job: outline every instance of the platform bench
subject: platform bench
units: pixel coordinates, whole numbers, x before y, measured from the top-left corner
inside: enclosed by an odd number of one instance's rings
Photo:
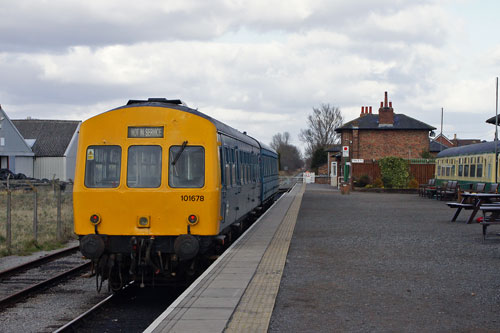
[[[483,214],[483,219],[480,223],[482,226],[483,235],[483,239],[486,239],[487,229],[489,225],[498,224],[500,224],[500,205],[496,204],[491,204],[489,205],[481,205],[480,208],[482,210]]]

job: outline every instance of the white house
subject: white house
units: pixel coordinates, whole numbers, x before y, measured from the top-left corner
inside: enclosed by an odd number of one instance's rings
[[[8,169],[17,174],[20,173],[24,174],[29,177],[33,177],[34,173],[34,167],[33,163],[34,153],[29,145],[25,140],[11,120],[9,118],[0,105],[0,169]]]
[[[20,120],[12,120],[13,123],[31,149],[34,154],[33,158],[33,177],[39,179],[58,179],[67,181],[74,178],[79,128],[82,121],[58,120],[50,120],[28,119]]]

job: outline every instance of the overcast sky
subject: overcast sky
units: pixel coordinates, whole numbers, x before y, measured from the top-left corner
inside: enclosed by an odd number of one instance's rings
[[[440,129],[441,108],[444,108],[444,134],[449,137],[493,139],[494,126],[485,123],[486,119],[495,115],[495,81],[500,72],[500,2],[493,0],[472,1],[462,0],[382,0],[378,1],[294,0],[279,1],[267,0],[199,0],[143,0],[139,1],[107,0],[0,0],[0,103],[11,119],[31,118],[84,120],[94,115],[125,104],[128,100],[152,97],[180,98],[187,104],[267,143],[278,132],[290,131],[292,143],[301,147],[298,135],[313,107],[326,102],[341,108],[346,123],[359,116],[361,106],[370,105],[377,111],[386,90],[396,113],[403,113]]]

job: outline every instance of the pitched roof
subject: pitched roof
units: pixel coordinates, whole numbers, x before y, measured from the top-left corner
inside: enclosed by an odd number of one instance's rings
[[[36,143],[31,147],[36,157],[59,157],[63,156],[81,121],[57,120],[48,120],[24,119],[22,120],[12,120],[13,123],[17,128],[25,140],[34,139]]]
[[[444,145],[443,144],[439,142],[434,140],[430,140],[429,147],[429,152],[440,152],[450,147]]]
[[[486,120],[486,123],[495,124],[495,120],[497,116],[494,116]],[[500,119],[498,119],[497,122],[498,123],[499,121]]]
[[[338,144],[334,145],[333,144],[330,148],[326,149],[326,152],[341,152],[342,150],[342,145]]]
[[[385,125],[379,126],[379,114],[367,114],[361,117],[355,119],[345,124],[341,127],[335,129],[335,131],[339,132],[347,130],[359,129],[360,130],[421,130],[430,131],[436,129],[436,128],[429,125],[413,118],[407,116],[403,114],[398,114],[394,113],[394,125]]]

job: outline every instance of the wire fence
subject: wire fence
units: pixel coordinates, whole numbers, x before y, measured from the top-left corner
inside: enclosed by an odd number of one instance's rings
[[[24,254],[37,249],[50,249],[74,237],[73,230],[72,183],[55,181],[49,182],[42,182],[26,179],[22,180],[9,180],[0,182],[0,255],[17,254]]]

